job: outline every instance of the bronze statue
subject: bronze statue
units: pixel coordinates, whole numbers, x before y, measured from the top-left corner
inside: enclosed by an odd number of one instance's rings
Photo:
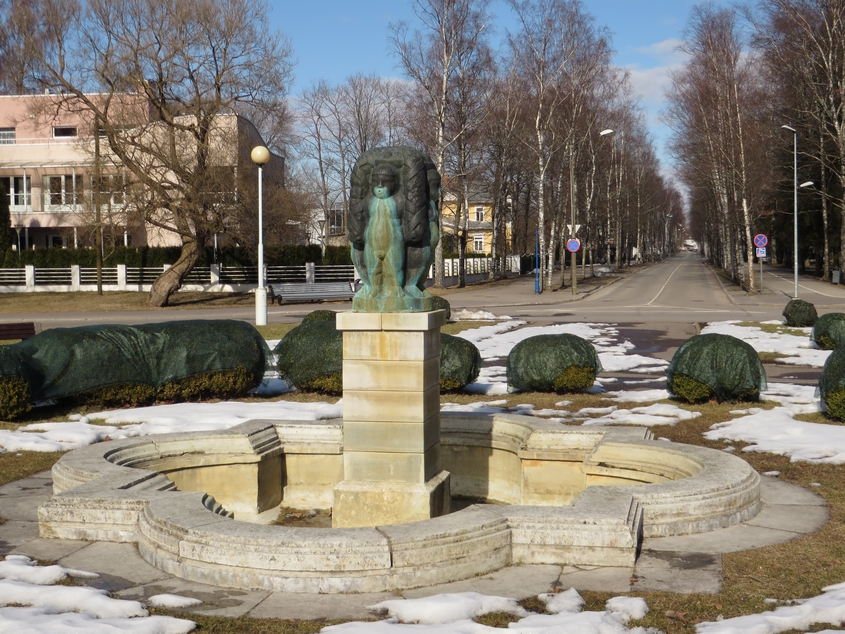
[[[352,259],[364,283],[353,299],[353,312],[418,312],[433,310],[432,297],[424,287],[427,272],[433,260],[434,250],[439,238],[437,205],[440,193],[440,177],[431,159],[411,147],[386,147],[369,150],[360,156],[352,171],[349,213],[347,225]]]

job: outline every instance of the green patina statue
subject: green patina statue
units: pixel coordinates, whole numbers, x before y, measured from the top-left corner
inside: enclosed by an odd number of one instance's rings
[[[424,287],[427,272],[431,264],[439,237],[437,204],[440,192],[440,176],[430,158],[410,147],[386,147],[369,150],[360,156],[352,171],[348,223],[348,235],[351,245],[351,257],[364,285],[353,297],[353,312],[417,312],[433,310],[433,298]]]

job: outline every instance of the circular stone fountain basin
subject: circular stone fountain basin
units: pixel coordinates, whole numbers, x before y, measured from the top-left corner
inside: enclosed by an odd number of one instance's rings
[[[759,476],[744,460],[717,450],[656,440],[646,428],[567,426],[533,417],[442,413],[441,418],[441,461],[451,476],[452,495],[486,501],[431,520],[364,528],[307,528],[261,524],[277,515],[279,506],[307,509],[331,507],[333,487],[343,479],[342,421],[251,421],[225,431],[171,434],[100,443],[67,453],[53,468],[54,496],[38,510],[41,537],[137,543],[141,556],[160,569],[183,578],[222,586],[292,592],[379,592],[449,582],[490,572],[513,563],[545,563],[600,566],[633,566],[644,536],[662,536],[703,532],[746,521],[760,510]]]

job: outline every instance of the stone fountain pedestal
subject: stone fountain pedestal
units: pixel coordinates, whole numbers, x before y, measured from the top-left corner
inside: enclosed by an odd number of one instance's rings
[[[334,487],[332,526],[338,528],[390,525],[433,518],[450,512],[450,474],[441,469],[439,368],[440,358],[440,328],[446,321],[446,311],[438,310],[418,313],[338,313],[337,328],[343,332],[343,457],[344,479]]]

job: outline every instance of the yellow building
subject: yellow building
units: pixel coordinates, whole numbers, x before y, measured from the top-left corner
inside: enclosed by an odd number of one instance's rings
[[[493,219],[493,206],[490,195],[485,192],[470,192],[466,207],[469,213],[466,224],[466,253],[487,254],[492,253]],[[460,221],[460,229],[463,225],[462,219],[456,217],[459,205],[455,196],[450,193],[445,193],[441,202],[441,209],[443,232],[440,239],[444,241],[444,249],[453,252],[458,252],[456,224]]]

